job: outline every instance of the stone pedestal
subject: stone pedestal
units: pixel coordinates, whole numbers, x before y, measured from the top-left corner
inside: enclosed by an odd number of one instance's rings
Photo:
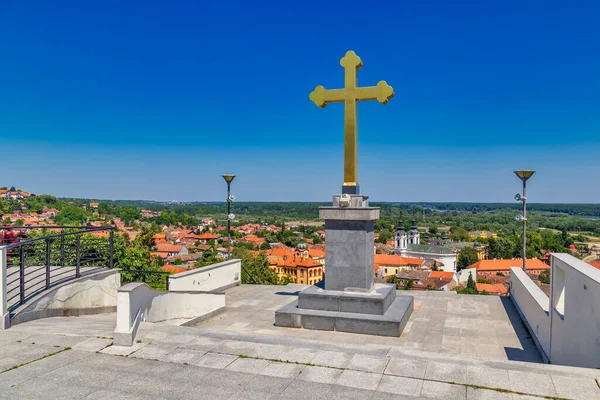
[[[357,195],[350,195],[350,199],[337,195],[333,199],[333,206],[319,208],[320,218],[325,220],[326,239],[325,282],[308,288],[299,294],[298,300],[282,308],[275,313],[275,325],[280,326],[324,330],[330,330],[386,336],[400,336],[413,310],[413,296],[396,296],[396,289],[394,284],[374,284],[374,221],[379,218],[379,208],[369,207],[367,196]]]

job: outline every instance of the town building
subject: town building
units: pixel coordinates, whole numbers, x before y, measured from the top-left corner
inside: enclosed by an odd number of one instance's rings
[[[407,233],[403,225],[403,221],[399,221],[395,234],[395,246],[394,253],[400,256],[407,257],[429,259],[439,262],[444,271],[452,272],[456,271],[456,253],[446,246],[432,246],[420,244],[420,234],[414,219],[409,233]]]
[[[505,275],[509,275],[511,267],[522,267],[522,259],[500,259],[496,260],[481,260],[467,267],[476,269],[478,275],[482,273],[501,273]],[[550,266],[537,259],[527,259],[526,268],[528,274],[537,275],[545,270],[549,270]]]

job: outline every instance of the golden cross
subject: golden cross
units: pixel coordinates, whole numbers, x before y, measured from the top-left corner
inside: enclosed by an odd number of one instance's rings
[[[324,108],[328,103],[339,102],[344,102],[344,174],[343,193],[358,194],[357,165],[357,101],[366,100],[376,100],[385,105],[394,95],[393,88],[384,81],[379,81],[376,86],[366,87],[357,87],[357,70],[362,67],[362,60],[350,49],[339,62],[345,71],[345,84],[343,89],[333,89],[327,90],[322,86],[317,86],[314,91],[310,93],[309,98],[319,107]]]

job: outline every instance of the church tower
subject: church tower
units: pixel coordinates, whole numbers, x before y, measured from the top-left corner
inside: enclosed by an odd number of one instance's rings
[[[409,244],[416,244],[416,245],[420,244],[420,234],[417,227],[415,218],[414,220],[413,218],[411,229],[409,232],[408,236],[408,240]]]
[[[398,250],[406,250],[407,248],[408,241],[406,232],[402,220],[400,220],[396,228],[395,237],[395,249]]]

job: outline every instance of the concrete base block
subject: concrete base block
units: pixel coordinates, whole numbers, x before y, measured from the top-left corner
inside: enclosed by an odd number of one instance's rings
[[[413,297],[404,295],[395,298],[385,313],[381,315],[354,313],[335,311],[303,309],[298,307],[298,300],[275,312],[275,325],[278,326],[309,329],[326,330],[382,336],[388,336],[399,337],[407,323],[413,311],[414,303]]]
[[[344,312],[351,313],[383,315],[396,298],[396,287],[392,284],[375,284],[370,292],[360,292],[329,290],[325,290],[317,286],[312,286],[303,291],[299,294],[298,307],[304,309]]]

